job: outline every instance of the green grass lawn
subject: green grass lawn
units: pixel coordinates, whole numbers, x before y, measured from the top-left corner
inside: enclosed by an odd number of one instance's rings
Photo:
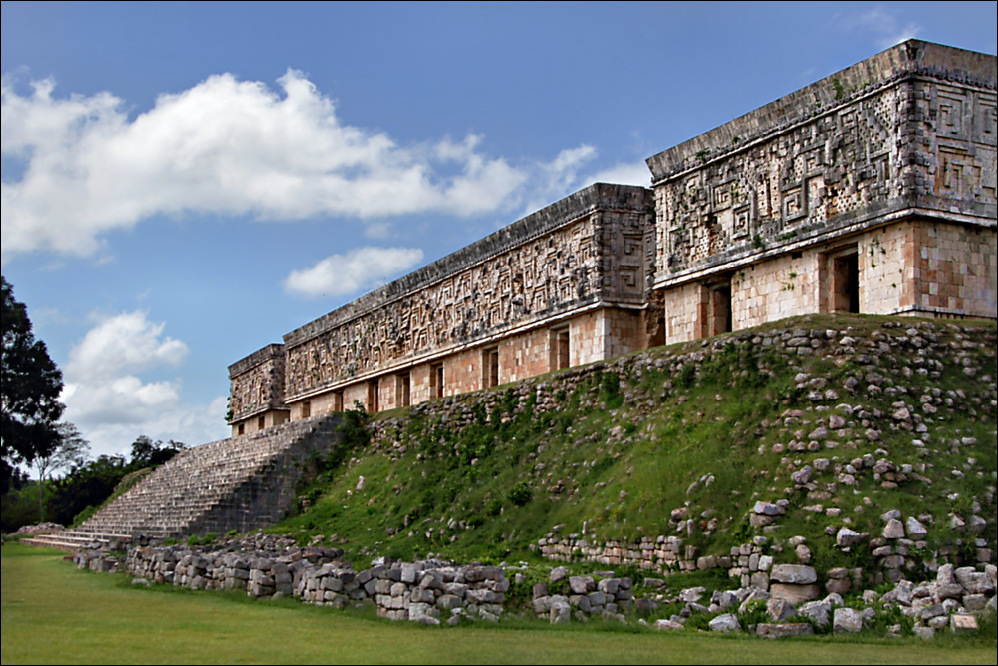
[[[384,621],[371,616],[304,605],[292,600],[252,601],[241,595],[131,586],[127,576],[80,572],[58,552],[10,543],[2,547],[2,633],[2,663],[226,663],[574,663],[741,663],[844,664],[867,663],[923,664],[995,662],[995,636],[958,641],[948,636],[930,643],[909,639],[835,639],[828,637],[776,642],[750,638],[603,628],[599,623],[556,628],[542,623],[513,620],[492,626],[432,627]]]

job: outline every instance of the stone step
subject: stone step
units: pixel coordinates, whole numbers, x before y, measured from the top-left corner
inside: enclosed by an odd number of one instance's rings
[[[146,477],[138,484],[88,520],[80,529],[94,533],[115,533],[173,536],[193,531],[217,531],[231,523],[233,529],[248,530],[254,522],[274,522],[294,499],[293,488],[300,462],[314,451],[326,449],[333,445],[339,415],[326,415],[286,424],[252,434],[211,443],[184,451]]]

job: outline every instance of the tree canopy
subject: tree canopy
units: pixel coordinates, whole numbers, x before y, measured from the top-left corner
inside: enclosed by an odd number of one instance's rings
[[[35,457],[33,463],[38,474],[37,484],[38,488],[39,520],[45,522],[44,494],[45,482],[54,473],[60,470],[65,470],[82,467],[87,461],[90,449],[89,444],[82,436],[74,424],[67,422],[59,422],[56,427],[59,434],[59,439],[55,447],[45,454],[40,454]]]
[[[3,300],[0,327],[2,331],[2,361],[0,365],[0,392],[2,403],[0,442],[3,464],[3,484],[6,491],[16,463],[32,464],[39,456],[49,456],[61,440],[57,425],[65,407],[58,399],[63,388],[62,373],[49,356],[44,342],[35,339],[26,306],[14,298],[12,286],[1,275]]]

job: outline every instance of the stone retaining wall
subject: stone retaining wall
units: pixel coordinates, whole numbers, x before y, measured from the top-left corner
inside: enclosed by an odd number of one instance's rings
[[[79,567],[99,571],[125,570],[142,581],[199,589],[245,590],[252,597],[294,596],[304,602],[341,608],[364,602],[374,603],[379,617],[435,624],[442,622],[458,623],[462,617],[496,621],[502,614],[509,583],[500,567],[475,564],[456,566],[434,559],[409,563],[382,558],[369,568],[357,571],[342,560],[343,550],[318,547],[299,548],[293,540],[267,535],[256,535],[255,542],[231,542],[225,546],[195,547],[184,545],[134,547],[121,559],[104,549],[80,549],[74,558]]]
[[[978,628],[976,614],[994,610],[998,569],[991,563],[980,569],[942,564],[933,579],[917,584],[902,579],[883,595],[869,589],[862,591],[862,603],[846,606],[841,593],[832,591],[821,599],[816,570],[806,565],[762,563],[769,589],[746,584],[731,590],[716,590],[707,599],[704,587],[691,587],[668,596],[662,579],[644,578],[639,597],[633,580],[608,571],[572,576],[565,565],[552,568],[548,581],[534,584],[528,612],[556,624],[599,618],[626,623],[638,616],[637,623],[660,630],[681,630],[696,615],[709,617],[709,631],[745,631],[769,638],[809,634],[820,628],[840,633],[858,632],[871,625],[879,612],[898,612],[912,619],[914,635],[929,637],[948,626],[955,633]],[[342,550],[318,547],[299,547],[288,537],[258,534],[217,546],[195,547],[184,546],[134,547],[123,557],[105,548],[81,548],[74,557],[79,568],[110,572],[124,568],[137,577],[132,584],[171,584],[196,589],[243,589],[252,597],[295,596],[305,602],[342,608],[363,603],[375,603],[379,617],[435,624],[459,625],[463,618],[496,621],[505,613],[525,610],[506,606],[509,583],[502,567],[477,565],[458,566],[434,560],[405,563],[382,558],[358,573],[341,560]],[[668,608],[680,611],[650,624],[644,620]],[[888,628],[888,635],[901,635],[901,624]],[[521,585],[526,579],[519,570],[514,577]]]
[[[547,559],[566,562],[579,561],[593,562],[611,566],[636,566],[644,570],[665,574],[720,568],[744,587],[754,587],[772,591],[772,585],[790,582],[773,573],[775,554],[783,553],[783,546],[778,542],[773,543],[765,536],[755,537],[754,542],[732,547],[727,555],[701,555],[696,547],[685,543],[681,537],[671,536],[646,537],[636,542],[612,540],[597,544],[577,534],[561,537],[550,534],[537,542],[535,549]],[[822,592],[844,594],[868,584],[894,583],[903,579],[905,572],[915,571],[931,574],[936,573],[942,562],[955,556],[956,546],[943,547],[926,555],[925,529],[914,516],[901,523],[899,511],[887,511],[883,517],[885,524],[881,536],[872,537],[843,528],[835,534],[837,546],[842,549],[854,548],[861,544],[869,548],[876,564],[872,569],[836,567],[825,572],[819,587],[817,579],[806,584],[815,584],[815,591],[806,593],[815,599]],[[993,554],[984,538],[975,539],[976,566],[993,565]],[[794,549],[792,558],[805,563],[810,561],[810,550],[804,537],[796,536],[787,541]],[[769,503],[757,503],[753,516],[765,516]],[[801,593],[788,591],[787,595],[796,598]],[[805,565],[788,564],[777,567]]]
[[[624,621],[624,613],[634,610],[637,602],[637,608],[647,607],[640,604],[641,600],[635,600],[632,579],[628,577],[616,577],[613,572],[604,572],[593,575],[581,575],[569,576],[566,567],[556,567],[551,573],[550,584],[542,582],[534,585],[532,591],[532,607],[538,618],[548,618],[552,624],[569,623],[573,616],[580,621],[593,617]],[[567,579],[568,589],[566,594],[552,593],[550,588]]]

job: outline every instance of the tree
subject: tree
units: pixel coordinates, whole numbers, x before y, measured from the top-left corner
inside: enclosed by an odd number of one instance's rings
[[[60,422],[55,427],[60,436],[57,445],[49,453],[36,455],[33,463],[38,474],[38,487],[39,521],[43,523],[45,519],[44,502],[44,486],[46,479],[59,470],[82,467],[86,462],[90,450],[89,443],[83,438],[74,424],[67,422]]]
[[[97,459],[86,462],[83,466],[75,468],[61,478],[54,479],[48,505],[51,515],[51,519],[65,525],[72,524],[79,514],[90,507],[96,507],[106,500],[129,471],[125,458],[119,455],[100,455]]]
[[[154,441],[146,435],[141,435],[132,443],[130,460],[128,466],[130,471],[136,470],[148,467],[154,467],[160,465],[169,460],[182,450],[187,449],[186,444],[172,440],[165,444],[160,440]]]
[[[35,339],[25,305],[14,299],[12,286],[1,276],[3,300],[0,327],[2,331],[2,361],[0,365],[0,394],[2,398],[2,410],[0,426],[0,454],[8,464],[3,467],[5,489],[9,480],[7,475],[17,463],[32,464],[38,457],[50,455],[61,440],[56,425],[65,407],[58,399],[63,386],[61,372],[49,356],[45,344]]]

